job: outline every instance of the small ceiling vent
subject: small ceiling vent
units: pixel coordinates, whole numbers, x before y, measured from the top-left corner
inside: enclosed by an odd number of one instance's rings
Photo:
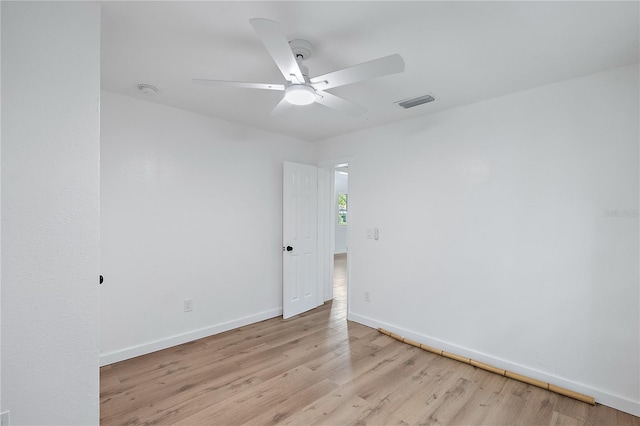
[[[436,99],[430,95],[424,95],[417,97],[408,99],[401,101],[397,101],[398,105],[405,109],[408,109],[420,105],[430,102],[434,101]]]

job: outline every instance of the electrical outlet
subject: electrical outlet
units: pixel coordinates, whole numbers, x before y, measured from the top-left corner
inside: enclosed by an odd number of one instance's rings
[[[5,411],[5,412],[0,413],[0,426],[9,426],[9,411]]]
[[[364,301],[367,302],[371,302],[370,292],[368,291],[364,291]]]
[[[184,302],[184,312],[191,312],[193,309],[193,300],[191,299],[185,299]]]

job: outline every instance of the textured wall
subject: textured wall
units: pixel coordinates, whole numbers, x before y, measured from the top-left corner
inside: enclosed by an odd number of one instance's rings
[[[99,314],[98,284],[99,264],[99,164],[100,8],[94,3],[50,2],[2,2],[2,288],[2,409],[11,411],[11,424],[97,424],[99,420],[98,346]]]
[[[2,325],[1,321],[2,317],[1,301],[2,287],[1,279],[2,269],[2,262],[1,239],[1,216],[2,218],[1,209],[2,201],[1,181],[1,172],[0,175],[0,384],[2,383],[2,360],[1,356],[2,352],[2,342],[1,335]],[[0,28],[0,93],[2,93],[2,75],[1,71],[2,67],[1,53],[2,49],[1,47],[2,43],[2,32]],[[3,412],[2,405],[2,386],[0,385],[0,412]],[[0,133],[0,165],[1,163],[2,139],[1,130]],[[2,8],[0,3],[0,24],[2,21]],[[1,95],[0,98],[0,123],[2,122],[1,113]]]

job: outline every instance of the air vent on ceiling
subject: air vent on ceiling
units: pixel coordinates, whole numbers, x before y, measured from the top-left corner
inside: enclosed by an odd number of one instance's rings
[[[430,102],[434,101],[436,99],[431,95],[425,95],[413,98],[412,98],[397,102],[399,106],[404,107],[402,108],[407,109],[420,105]]]

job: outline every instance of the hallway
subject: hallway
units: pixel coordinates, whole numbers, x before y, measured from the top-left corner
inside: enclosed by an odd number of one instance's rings
[[[333,287],[333,308],[331,309],[343,314],[342,318],[346,319],[347,303],[348,294],[347,289],[347,253],[343,253],[334,255]]]

